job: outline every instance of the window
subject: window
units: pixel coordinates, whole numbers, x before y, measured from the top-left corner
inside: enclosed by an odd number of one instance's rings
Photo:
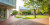
[[[9,0],[9,3],[12,4],[13,4],[13,0]]]
[[[3,1],[9,2],[9,0],[5,0]]]
[[[3,17],[5,17],[5,9],[4,8],[0,8],[0,18]]]
[[[13,0],[13,4],[16,5],[16,0]]]

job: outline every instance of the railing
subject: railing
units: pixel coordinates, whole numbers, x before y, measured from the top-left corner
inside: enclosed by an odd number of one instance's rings
[[[16,6],[16,0],[0,0],[1,3],[4,3],[11,6]]]

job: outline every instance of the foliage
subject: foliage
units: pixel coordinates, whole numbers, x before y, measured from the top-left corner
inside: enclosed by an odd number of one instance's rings
[[[48,6],[48,13],[50,17],[50,3]]]
[[[22,12],[19,12],[19,15],[22,15]]]
[[[36,12],[37,14],[41,14],[41,13],[39,9],[37,9]]]
[[[43,1],[37,0],[42,3],[41,6],[41,12],[43,13],[48,12],[48,0],[41,0]]]
[[[39,8],[40,8],[41,3],[40,3],[36,0],[24,0],[25,4],[24,6],[28,8],[34,9],[34,10],[35,15],[34,13],[35,17],[36,19],[36,9]]]
[[[48,0],[24,0],[25,4],[24,6],[28,8],[31,8],[36,9],[34,8],[39,9],[40,9],[42,13],[47,12],[48,12],[48,3],[47,5]],[[39,6],[40,6],[40,7],[39,8]]]
[[[28,8],[34,8],[34,9],[38,7],[39,5],[40,7],[40,3],[39,3],[35,0],[24,0],[24,4],[26,4],[24,6]]]
[[[48,14],[48,7],[47,9],[41,10],[37,9],[36,12],[38,14],[42,14],[40,13],[44,14]]]
[[[31,11],[26,12],[29,14],[31,14]]]
[[[24,11],[21,13],[26,14],[31,14],[31,11]]]
[[[11,14],[15,15],[19,12],[17,11],[13,11],[13,13]]]
[[[25,12],[27,11],[22,11],[23,14],[27,13]]]

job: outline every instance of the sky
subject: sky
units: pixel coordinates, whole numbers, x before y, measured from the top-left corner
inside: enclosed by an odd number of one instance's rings
[[[16,3],[16,10],[19,11],[19,6],[23,6],[24,4],[25,3],[21,0],[17,0]]]

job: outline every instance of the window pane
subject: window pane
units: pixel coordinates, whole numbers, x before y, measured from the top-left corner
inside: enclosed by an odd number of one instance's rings
[[[13,0],[9,0],[9,3],[12,4],[13,4]]]

